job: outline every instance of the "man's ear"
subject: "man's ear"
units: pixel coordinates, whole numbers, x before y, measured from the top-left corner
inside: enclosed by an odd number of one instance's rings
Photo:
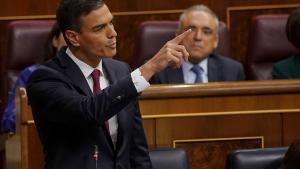
[[[67,38],[72,45],[73,46],[80,46],[78,33],[76,31],[70,30],[66,30],[65,33],[66,38]]]

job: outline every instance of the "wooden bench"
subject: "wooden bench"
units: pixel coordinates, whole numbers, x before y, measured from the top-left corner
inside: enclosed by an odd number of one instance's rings
[[[243,82],[215,83],[195,85],[162,85],[152,86],[148,89],[140,96],[139,101],[145,129],[146,135],[150,148],[165,147],[178,147],[183,148],[187,151],[190,161],[191,169],[204,167],[211,168],[225,168],[225,162],[227,154],[233,150],[246,148],[275,147],[285,146],[300,135],[300,80],[292,80],[290,81],[263,81]],[[25,89],[20,89],[18,94],[21,117],[21,147],[22,169],[35,169],[43,167],[43,156],[40,144],[32,116],[30,107],[28,105]]]

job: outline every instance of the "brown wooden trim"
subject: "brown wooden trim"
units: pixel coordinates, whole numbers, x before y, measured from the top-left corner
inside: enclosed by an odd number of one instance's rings
[[[281,113],[279,114],[292,113],[299,113],[300,111],[300,109],[280,109],[276,110],[262,110],[244,111],[238,111],[212,112],[205,112],[191,113],[187,113],[169,114],[151,115],[142,115],[142,119],[150,119],[169,118],[188,117],[195,117],[214,116],[219,116],[224,115],[222,116],[235,115],[241,115],[260,114],[276,114]],[[34,120],[27,120],[27,121],[22,124],[29,125],[34,124]]]
[[[124,12],[112,12],[113,15],[118,16],[122,16],[127,15],[125,16],[132,15],[145,15],[160,14],[168,14],[181,13],[185,10],[183,9],[180,9],[176,10],[165,10],[149,11],[140,11]]]
[[[176,10],[169,10],[145,11],[141,11],[123,12],[113,12],[111,13],[115,16],[122,16],[139,15],[145,15],[162,14],[168,14],[181,13],[185,10],[183,9],[180,9]],[[30,19],[28,20],[37,19],[55,19],[55,15],[29,15],[27,16],[10,16],[0,17],[0,21],[11,20],[19,20]]]
[[[260,139],[261,141],[261,148],[264,148],[264,137],[262,136],[251,136],[247,137],[236,137],[220,138],[212,138],[196,139],[191,139],[177,140],[173,140],[173,148],[176,148],[176,143],[180,143],[195,142],[200,142],[217,141],[223,141],[240,140],[249,140]]]
[[[0,21],[16,20],[27,20],[42,19],[55,19],[55,15],[30,15],[28,16],[12,16],[0,17]]]
[[[194,84],[172,85],[153,85],[142,93],[140,97],[140,100],[154,99],[159,98],[179,98],[188,97],[211,96],[223,96],[246,95],[268,94],[283,93],[300,93],[300,80],[269,80],[265,81],[252,81],[230,82],[213,82],[202,84]]]
[[[198,117],[209,116],[234,115],[241,115],[260,114],[276,114],[281,113],[279,114],[288,113],[299,113],[300,111],[300,109],[279,109],[275,110],[266,110],[240,111],[233,111],[215,112],[205,112],[187,113],[169,114],[151,115],[142,115],[142,118],[145,119],[150,119],[157,118],[155,119],[162,118],[169,118],[188,117]]]
[[[231,20],[230,19],[230,12],[235,11],[241,11],[254,10],[271,9],[289,8],[295,8],[300,7],[300,4],[282,4],[278,5],[266,5],[250,6],[244,6],[228,7],[226,9],[226,13],[227,23],[226,21],[228,28],[229,30],[230,28],[230,24]]]
[[[22,124],[28,125],[36,123],[34,121],[34,120],[28,120],[24,123]]]

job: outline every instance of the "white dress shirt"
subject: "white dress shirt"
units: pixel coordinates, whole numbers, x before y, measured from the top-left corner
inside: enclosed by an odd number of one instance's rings
[[[100,70],[100,79],[99,77],[100,83],[100,88],[103,89],[109,86],[109,82],[108,79],[103,70],[102,63],[102,59],[99,64],[96,68],[94,68],[84,62],[80,60],[76,57],[74,55],[68,47],[66,51],[66,52],[71,59],[76,63],[86,79],[89,86],[92,91],[93,89],[93,80],[91,76],[91,72],[92,73],[94,69],[96,69]],[[141,74],[140,70],[138,69],[137,69],[131,73],[131,77],[137,92],[141,92],[150,86],[150,85]],[[117,116],[115,115],[108,120],[109,124],[109,130],[114,146],[116,145],[117,137],[118,124],[117,120]]]
[[[196,74],[190,69],[195,65],[189,62],[185,62],[182,64],[182,68],[184,80],[185,83],[195,83],[196,78]],[[207,58],[205,59],[201,62],[200,61],[199,66],[203,69],[203,73],[201,75],[202,79],[202,83],[207,83],[208,81],[208,71],[207,64],[208,60]]]

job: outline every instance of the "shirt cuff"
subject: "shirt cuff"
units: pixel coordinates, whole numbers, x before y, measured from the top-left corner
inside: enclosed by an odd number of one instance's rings
[[[143,91],[150,86],[150,84],[141,74],[140,70],[138,69],[134,70],[131,74],[131,77],[134,85],[138,93],[142,92]]]

